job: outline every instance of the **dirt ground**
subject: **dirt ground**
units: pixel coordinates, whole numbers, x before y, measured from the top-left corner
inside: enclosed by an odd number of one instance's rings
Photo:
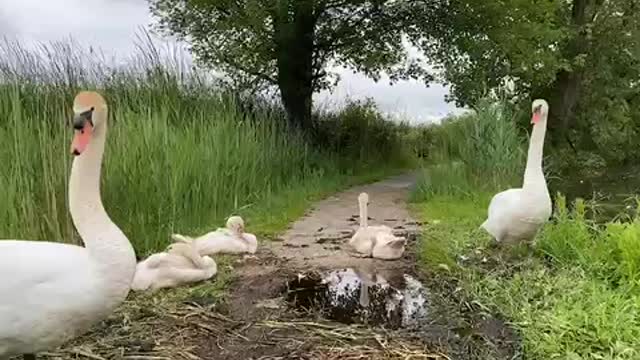
[[[224,296],[208,289],[206,284],[190,289],[175,289],[154,294],[135,294],[113,315],[90,333],[57,351],[40,356],[47,359],[121,359],[144,360],[185,359],[252,359],[256,360],[303,359],[512,359],[521,357],[517,335],[505,322],[482,311],[468,299],[463,298],[455,283],[420,272],[416,266],[415,243],[422,224],[412,219],[406,206],[408,193],[416,178],[412,173],[369,185],[356,187],[319,202],[275,241],[263,243],[255,258],[236,259],[232,264],[233,278]],[[423,292],[428,295],[428,317],[413,326],[335,321],[324,306],[297,306],[291,302],[292,284],[300,284],[309,279],[320,278],[328,271],[348,268],[375,277],[389,279],[389,283],[406,283],[407,274],[417,279],[425,286]],[[405,256],[396,261],[384,261],[350,256],[344,245],[358,226],[357,196],[362,190],[370,194],[369,216],[371,224],[385,224],[411,239]]]

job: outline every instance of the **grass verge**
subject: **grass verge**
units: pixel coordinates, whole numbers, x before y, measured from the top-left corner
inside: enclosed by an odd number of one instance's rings
[[[638,271],[640,240],[640,221],[613,222],[598,226],[585,218],[584,203],[577,201],[572,210],[568,211],[562,198],[558,199],[555,217],[539,235],[534,249],[510,249],[506,251],[495,248],[489,236],[477,228],[484,218],[490,195],[483,194],[472,197],[437,196],[426,202],[415,204],[414,208],[427,225],[421,245],[420,263],[433,271],[443,272],[458,279],[466,292],[482,307],[500,314],[509,319],[522,336],[525,359],[637,359],[640,355],[640,294],[638,290]]]
[[[468,297],[490,313],[497,313],[508,319],[521,334],[525,359],[636,359],[640,358],[640,224],[639,216],[598,224],[592,219],[597,215],[598,206],[578,199],[569,206],[563,196],[556,196],[554,216],[537,237],[535,246],[499,247],[479,225],[486,219],[487,206],[494,193],[521,185],[524,164],[523,149],[526,142],[519,135],[507,104],[482,103],[475,113],[451,120],[426,132],[441,150],[430,153],[431,164],[414,193],[414,209],[427,225],[420,244],[420,262],[427,269],[456,279]]]

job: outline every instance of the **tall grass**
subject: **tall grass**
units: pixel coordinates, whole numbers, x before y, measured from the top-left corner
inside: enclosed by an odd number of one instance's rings
[[[545,227],[538,241],[538,248],[541,254],[551,259],[553,265],[557,267],[578,268],[585,272],[590,276],[614,284],[624,283],[633,286],[640,286],[640,216],[637,214],[628,221],[611,221],[601,225],[597,225],[594,220],[588,217],[587,206],[582,199],[575,199],[572,209],[568,209],[564,195],[557,195],[556,202],[555,221]]]
[[[513,112],[513,107],[505,101],[495,102],[484,100],[477,105],[473,112],[444,120],[441,125],[432,125],[422,130],[424,141],[430,145],[426,151],[430,166],[426,169],[424,178],[419,186],[418,199],[423,199],[438,195],[457,195],[468,196],[477,192],[492,191],[519,184],[524,170],[526,139],[520,134],[516,125],[517,114]]]
[[[395,164],[379,164],[375,171],[364,171],[373,157],[365,158],[362,164],[344,159],[358,159],[366,149],[353,149],[350,153],[324,150],[310,145],[303,135],[288,129],[278,107],[256,100],[246,99],[218,87],[202,73],[191,69],[179,60],[162,58],[154,46],[142,47],[140,53],[125,66],[110,65],[90,51],[84,53],[76,46],[64,43],[44,45],[39,50],[28,50],[13,42],[5,41],[0,48],[0,167],[0,238],[73,240],[74,233],[67,209],[67,179],[72,158],[69,154],[71,104],[74,94],[81,88],[99,89],[109,102],[110,124],[102,182],[103,200],[109,213],[131,239],[140,255],[166,246],[170,232],[204,231],[220,225],[226,216],[236,212],[247,216],[249,229],[258,222],[266,227],[273,223],[290,220],[292,209],[298,211],[311,199],[353,181],[353,175],[381,174],[389,171]]]

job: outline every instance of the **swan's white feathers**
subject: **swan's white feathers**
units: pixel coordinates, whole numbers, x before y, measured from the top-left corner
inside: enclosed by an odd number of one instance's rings
[[[179,251],[176,253],[169,253],[165,252],[152,255],[137,265],[135,276],[131,286],[133,290],[154,290],[164,288],[176,287],[185,284],[206,280],[214,276],[217,272],[217,266],[214,260],[207,256],[202,258],[202,268],[198,267],[191,258]]]
[[[106,291],[102,294],[95,294],[101,291],[100,281],[101,277],[87,251],[78,246],[48,242],[4,240],[0,242],[0,274],[13,274],[0,280],[0,293],[5,297],[0,304],[0,341],[0,357],[5,353],[11,354],[30,353],[46,350],[82,333],[114,308],[118,301],[111,306],[105,306],[105,302],[109,302]],[[67,334],[61,337],[61,332],[66,330]]]
[[[369,198],[368,194],[363,192],[358,197],[360,225],[348,243],[351,248],[357,252],[363,255],[381,259],[390,260],[400,258],[404,251],[405,239],[397,237],[393,235],[393,229],[385,225],[380,225],[368,226],[368,209],[367,207]]]
[[[0,240],[0,359],[23,354],[32,354],[57,347],[71,338],[89,330],[90,326],[103,319],[127,297],[135,270],[135,253],[128,239],[111,220],[104,210],[99,191],[101,168],[106,136],[107,118],[106,103],[100,94],[93,92],[79,92],[74,101],[75,112],[93,109],[92,120],[100,131],[90,132],[91,138],[85,150],[74,158],[69,179],[69,208],[73,222],[86,247],[50,242],[15,240]]]
[[[551,201],[542,167],[543,150],[548,116],[548,103],[540,98],[532,102],[532,123],[534,124],[530,139],[522,188],[511,189],[498,193],[492,198],[488,210],[488,216],[481,226],[499,242],[508,242],[531,241],[545,222],[549,219],[552,211],[551,206]]]

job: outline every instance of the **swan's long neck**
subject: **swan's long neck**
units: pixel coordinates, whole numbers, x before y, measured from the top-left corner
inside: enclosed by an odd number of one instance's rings
[[[366,201],[363,201],[359,200],[359,210],[360,228],[364,228],[368,227],[368,218],[367,205]]]
[[[99,122],[99,126],[95,128],[91,141],[83,153],[75,158],[73,162],[69,182],[69,203],[72,220],[88,251],[92,257],[110,295],[118,298],[126,296],[135,272],[136,262],[134,249],[125,235],[111,220],[105,210],[101,200],[100,187],[100,177],[107,130],[107,118],[106,110],[100,111],[95,110],[94,115]]]
[[[523,189],[547,188],[542,166],[543,150],[547,121],[545,114],[536,125],[534,125],[530,140],[526,167],[524,176]]]

